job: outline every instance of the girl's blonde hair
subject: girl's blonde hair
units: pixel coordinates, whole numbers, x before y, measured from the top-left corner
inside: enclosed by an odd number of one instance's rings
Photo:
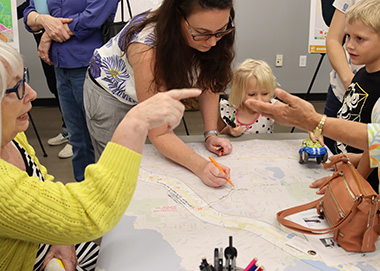
[[[380,0],[367,0],[363,1],[360,1],[353,5],[346,13],[346,22],[351,24],[357,21],[361,21],[365,25],[370,28],[380,36]]]
[[[240,65],[234,73],[233,77],[231,90],[229,96],[229,103],[236,108],[238,108],[242,106],[245,100],[245,97],[247,93],[248,82],[253,75],[256,79],[257,87],[265,89],[269,91],[272,97],[274,97],[274,92],[277,84],[276,79],[271,69],[268,64],[264,61],[260,60],[247,59]]]
[[[1,102],[4,96],[7,86],[8,74],[12,79],[12,76],[16,76],[20,70],[23,66],[23,60],[20,54],[13,48],[4,42],[0,40],[0,144],[1,142],[2,125],[1,120]]]

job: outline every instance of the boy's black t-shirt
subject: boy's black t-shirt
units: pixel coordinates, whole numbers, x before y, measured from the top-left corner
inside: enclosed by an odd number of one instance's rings
[[[375,104],[380,97],[380,71],[369,74],[363,66],[355,75],[347,91],[346,91],[341,109],[337,112],[337,117],[343,119],[365,123],[371,123],[371,118],[372,110]],[[362,151],[347,145],[338,142],[335,144],[336,152],[339,153],[346,151],[348,152],[361,153]]]

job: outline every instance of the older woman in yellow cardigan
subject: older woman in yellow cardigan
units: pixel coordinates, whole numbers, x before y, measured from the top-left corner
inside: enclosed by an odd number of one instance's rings
[[[0,270],[33,270],[39,243],[52,244],[50,257],[61,258],[66,270],[74,270],[77,259],[71,245],[99,238],[115,226],[125,211],[132,197],[136,185],[143,146],[149,129],[160,125],[172,130],[180,122],[184,107],[179,100],[183,98],[194,97],[200,94],[199,90],[173,91],[158,94],[133,108],[125,117],[116,130],[112,139],[108,144],[98,163],[87,166],[85,173],[85,182],[64,184],[53,181],[54,177],[48,174],[46,168],[40,164],[33,149],[28,143],[24,131],[29,127],[28,113],[31,108],[31,101],[36,98],[36,93],[28,84],[28,70],[24,66],[21,56],[13,49],[0,41],[0,88],[1,110],[0,190]]]

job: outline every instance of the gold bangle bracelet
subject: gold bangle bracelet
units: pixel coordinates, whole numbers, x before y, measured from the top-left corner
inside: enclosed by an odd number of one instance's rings
[[[325,122],[327,118],[327,116],[325,115],[323,115],[322,118],[319,123],[315,128],[313,131],[313,133],[317,139],[322,133],[322,130]]]

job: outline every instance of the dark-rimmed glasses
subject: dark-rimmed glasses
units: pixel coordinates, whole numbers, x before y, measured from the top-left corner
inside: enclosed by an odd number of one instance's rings
[[[23,98],[25,95],[25,83],[28,83],[29,85],[29,72],[27,67],[24,68],[23,79],[17,82],[17,83],[13,88],[7,89],[6,89],[5,93],[7,94],[15,92],[19,100],[23,99]]]
[[[233,23],[231,17],[229,22],[231,22],[232,26],[229,28],[223,31],[218,32],[213,34],[193,34],[191,27],[189,23],[186,18],[185,16],[184,19],[187,25],[189,31],[194,41],[205,41],[210,39],[210,38],[214,36],[219,39],[231,33],[235,28],[233,25]]]

